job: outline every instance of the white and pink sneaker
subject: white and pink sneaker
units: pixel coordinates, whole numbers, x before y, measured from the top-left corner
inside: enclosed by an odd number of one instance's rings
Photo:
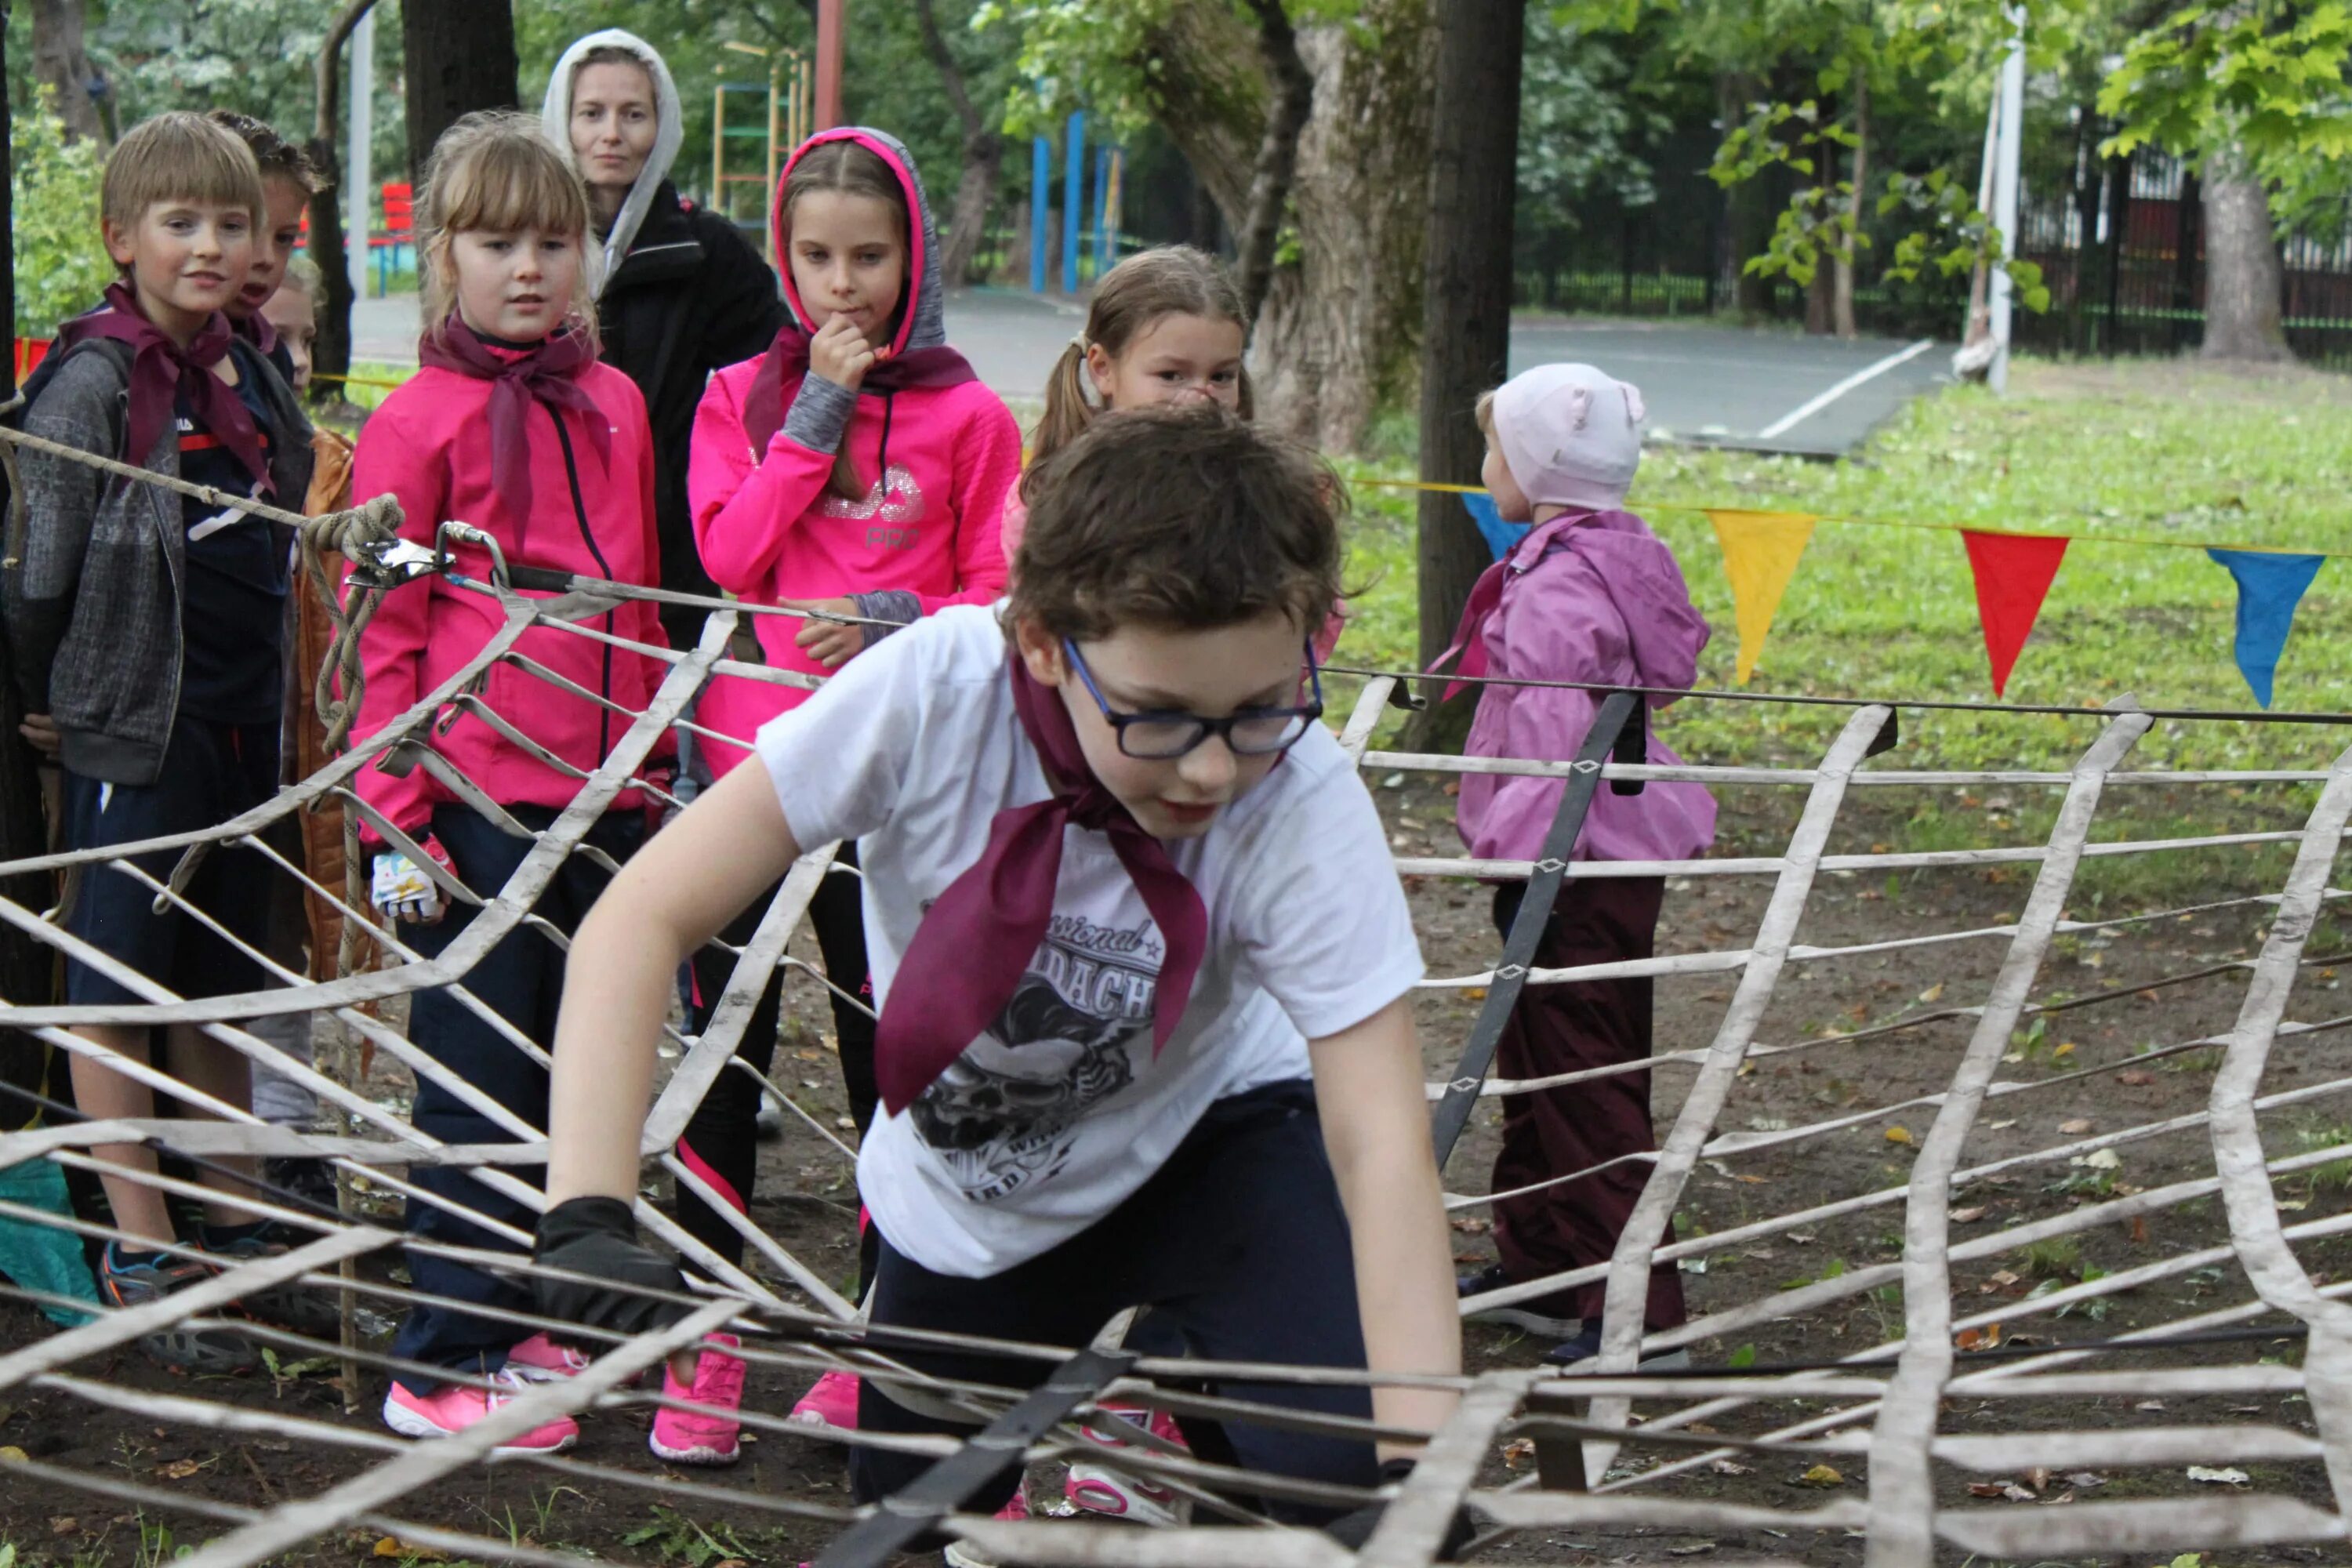
[[[983,1552],[976,1546],[958,1540],[950,1543],[944,1550],[943,1560],[948,1568],[998,1568],[999,1560]],[[999,1521],[1025,1521],[1031,1516],[1026,1495],[1026,1476],[1011,1499],[993,1517]]]
[[[554,1381],[579,1375],[590,1364],[590,1357],[577,1349],[554,1343],[543,1331],[509,1348],[506,1366],[529,1383]]]
[[[830,1426],[844,1431],[856,1430],[860,1380],[856,1374],[844,1372],[830,1372],[823,1375],[792,1408],[788,1419],[798,1424]]]
[[[714,1331],[703,1340],[691,1387],[681,1384],[666,1367],[663,1390],[667,1398],[688,1401],[705,1409],[688,1410],[667,1405],[658,1408],[647,1443],[652,1452],[665,1459],[678,1464],[718,1467],[735,1464],[740,1457],[740,1421],[731,1414],[740,1408],[747,1363],[724,1351],[740,1347],[738,1336]]]
[[[514,1371],[502,1370],[489,1379],[494,1387],[488,1390],[447,1383],[429,1395],[418,1395],[394,1382],[383,1406],[383,1417],[389,1428],[406,1437],[426,1439],[452,1436],[488,1417],[527,1390],[525,1381]],[[579,1438],[579,1426],[568,1415],[559,1416],[497,1446],[499,1449],[551,1453],[572,1447]]]
[[[1071,1505],[1086,1511],[1157,1527],[1171,1527],[1184,1522],[1181,1501],[1174,1490],[1122,1471],[1081,1462],[1070,1466],[1065,1493]],[[1119,1429],[1144,1427],[1154,1436],[1189,1453],[1174,1417],[1164,1412],[1150,1412],[1139,1406],[1103,1405],[1094,1419],[1080,1427],[1084,1437],[1109,1451],[1139,1447]]]

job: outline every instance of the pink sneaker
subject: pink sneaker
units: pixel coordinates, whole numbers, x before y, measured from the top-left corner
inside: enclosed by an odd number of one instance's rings
[[[998,1568],[999,1560],[983,1552],[973,1543],[959,1541],[950,1543],[944,1550],[943,1560],[948,1568]],[[993,1517],[999,1521],[1025,1521],[1031,1516],[1026,1496],[1026,1476],[1010,1500]]]
[[[557,1344],[542,1331],[510,1347],[506,1365],[520,1378],[531,1382],[553,1381],[573,1377],[587,1368],[591,1359],[578,1349]]]
[[[394,1382],[383,1406],[383,1417],[391,1430],[411,1438],[428,1439],[452,1436],[482,1420],[524,1392],[527,1385],[518,1373],[503,1370],[491,1377],[492,1389],[486,1390],[453,1384],[444,1384],[431,1395],[418,1395]],[[560,1416],[498,1446],[500,1449],[554,1453],[572,1447],[579,1438],[579,1427],[568,1415]]]
[[[828,1372],[792,1407],[789,1419],[799,1424],[831,1426],[845,1431],[856,1429],[860,1379],[855,1374],[843,1372]]]
[[[1071,1504],[1083,1510],[1158,1527],[1172,1527],[1183,1522],[1179,1498],[1172,1489],[1118,1469],[1079,1462],[1070,1466],[1065,1493]],[[1118,1428],[1147,1426],[1151,1435],[1189,1452],[1174,1417],[1164,1412],[1149,1412],[1137,1405],[1102,1405],[1095,1420],[1080,1427],[1084,1437],[1113,1452],[1134,1446]]]
[[[656,1456],[675,1463],[701,1466],[730,1466],[740,1458],[739,1420],[716,1411],[733,1412],[740,1407],[747,1364],[740,1358],[722,1352],[714,1347],[739,1348],[739,1337],[714,1331],[704,1338],[691,1388],[682,1384],[665,1368],[664,1396],[713,1408],[690,1411],[666,1405],[658,1408],[649,1437],[649,1447]]]

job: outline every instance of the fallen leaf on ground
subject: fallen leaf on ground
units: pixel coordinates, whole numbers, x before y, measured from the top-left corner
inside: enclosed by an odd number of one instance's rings
[[[2077,1118],[2060,1123],[2058,1130],[2062,1134],[2077,1135],[2088,1133],[2093,1130],[2093,1122],[2087,1119]]]
[[[2025,1473],[2024,1483],[2037,1492],[2047,1490],[2051,1481],[2051,1470],[2046,1467],[2034,1467]]]
[[[2069,1473],[2064,1479],[2071,1487],[2084,1489],[2088,1489],[2107,1484],[2107,1479],[2095,1472],[2085,1470]]]
[[[375,1542],[372,1554],[377,1557],[432,1562],[450,1562],[449,1554],[438,1549],[410,1544],[394,1536],[385,1535]]]
[[[2140,1412],[2163,1412],[2167,1407],[2163,1401],[2149,1400],[2137,1403],[2134,1408]]]
[[[1825,1463],[1817,1463],[1797,1478],[1796,1484],[1814,1488],[1830,1488],[1843,1484],[1844,1478],[1836,1468]]]
[[[204,1463],[193,1458],[184,1458],[158,1467],[154,1473],[165,1479],[185,1479],[197,1474],[205,1468]]]
[[[1965,1224],[1977,1222],[1984,1218],[1987,1211],[1981,1205],[1951,1210],[1949,1216],[1950,1220],[1955,1223]]]
[[[0,1446],[0,1461],[12,1462],[26,1462],[29,1457],[22,1447],[12,1446]]]
[[[1955,1336],[1956,1349],[1966,1352],[1996,1348],[2001,1343],[2001,1325],[1996,1322],[1983,1327],[1963,1330]]]
[[[2126,1086],[2143,1087],[2155,1083],[2154,1074],[2142,1069],[2129,1069],[2118,1074],[2118,1081]]]
[[[1708,1540],[1680,1546],[1668,1547],[1669,1556],[1683,1557],[1698,1555],[1715,1551],[1717,1542]]]
[[[1989,1499],[2001,1497],[2008,1487],[2008,1483],[1999,1482],[1988,1482],[1984,1483],[1971,1483],[1969,1489],[1973,1497]]]
[[[74,1516],[59,1516],[51,1518],[48,1521],[48,1525],[53,1534],[61,1535],[74,1532],[79,1527],[79,1519]]]
[[[2053,1052],[2053,1059],[2063,1058],[2074,1053],[2078,1047],[2074,1042],[2062,1042]]]
[[[2031,1502],[2038,1500],[2037,1494],[2026,1487],[2012,1483],[2007,1483],[2000,1488],[1999,1493],[2004,1500],[2013,1502]]]
[[[1990,1293],[2019,1283],[2021,1278],[2013,1272],[2004,1269],[1992,1274],[1979,1289],[1980,1293]]]
[[[1511,1441],[1504,1447],[1503,1457],[1507,1468],[1518,1468],[1532,1461],[1535,1455],[1535,1445],[1532,1439],[1522,1438]]]
[[[2073,1503],[2075,1500],[2074,1494],[2071,1489],[2054,1498],[2043,1500],[2042,1506],[2051,1507]]]
[[[1466,987],[1463,994],[1465,1000],[1475,1002],[1482,1002],[1487,998],[1489,991],[1486,986]]]
[[[1939,982],[1919,994],[1917,1000],[1924,1004],[1932,1004],[1940,1000],[1945,993],[1945,984]]]
[[[1452,1228],[1459,1232],[1475,1235],[1487,1233],[1492,1227],[1492,1221],[1478,1217],[1462,1217],[1454,1219],[1450,1222]]]
[[[2149,1232],[2147,1216],[2143,1215],[2133,1215],[2127,1233],[2129,1241],[2136,1244],[2144,1245],[2149,1241]]]
[[[2250,1483],[2251,1478],[2246,1472],[2234,1467],[2214,1468],[2200,1466],[2189,1466],[2186,1472],[2188,1479],[2194,1482],[2236,1486],[2244,1486]]]
[[[1915,1137],[1906,1127],[1899,1124],[1887,1128],[1883,1135],[1887,1142],[1902,1145],[1913,1145],[1916,1142]]]
[[[1727,1458],[1719,1458],[1712,1462],[1711,1468],[1714,1473],[1726,1476],[1741,1476],[1752,1474],[1754,1468]]]
[[[1988,1131],[1999,1131],[2012,1128],[2017,1124],[2014,1119],[1990,1121],[1986,1126]]]

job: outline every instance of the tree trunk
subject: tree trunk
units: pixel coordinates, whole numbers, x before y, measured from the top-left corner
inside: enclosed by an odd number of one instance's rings
[[[995,195],[1004,147],[1003,139],[972,104],[961,69],[937,23],[935,0],[914,0],[923,47],[940,75],[942,85],[963,132],[963,163],[958,179],[949,231],[941,245],[941,277],[950,288],[962,285],[983,235],[988,213]]]
[[[2277,363],[2294,358],[2284,339],[2282,317],[2283,269],[2265,192],[2260,181],[2246,172],[2242,150],[2231,146],[2213,155],[2206,164],[2202,192],[2206,270],[2205,328],[2201,354],[2205,359]]]
[[[1771,280],[1745,269],[1748,259],[1761,253],[1769,243],[1772,222],[1769,189],[1761,177],[1740,182],[1725,192],[1724,254],[1717,264],[1732,277],[1735,309],[1744,318],[1765,316],[1770,307]],[[1717,95],[1719,121],[1724,132],[1743,122],[1761,87],[1757,79],[1748,73],[1725,71],[1717,76]]]
[[[375,0],[349,0],[329,24],[315,68],[315,118],[307,153],[319,173],[320,188],[311,195],[308,208],[310,235],[307,252],[321,272],[323,299],[313,351],[314,376],[348,376],[352,359],[352,315],[355,300],[348,263],[341,186],[343,177],[338,139],[341,98],[341,57],[353,29]],[[317,384],[331,393],[339,384],[323,382]]]
[[[32,0],[33,61],[35,79],[54,89],[54,107],[65,127],[67,138],[105,140],[105,131],[89,87],[97,76],[84,50],[86,0]]]
[[[1850,341],[1858,337],[1853,301],[1854,275],[1864,214],[1868,162],[1869,101],[1866,78],[1857,72],[1854,78],[1854,124],[1857,144],[1853,153],[1850,180],[1853,189],[1847,204],[1848,233],[1834,262],[1833,292],[1833,321],[1837,336]]]
[[[1430,0],[1369,0],[1347,21],[1302,26],[1296,34],[1299,55],[1314,79],[1309,117],[1299,142],[1292,203],[1297,238],[1297,261],[1277,260],[1253,341],[1265,372],[1257,389],[1261,419],[1331,451],[1358,447],[1376,408],[1409,383],[1421,314],[1422,233],[1427,208],[1428,131],[1436,31]],[[1263,142],[1272,94],[1251,29],[1223,0],[1179,0],[1142,40],[1155,119],[1178,146],[1234,232],[1247,222],[1255,154]]]
[[[1475,398],[1505,379],[1513,286],[1513,247],[1496,238],[1513,234],[1526,0],[1484,0],[1450,13],[1437,45],[1423,254],[1419,465],[1423,479],[1451,483],[1477,483],[1486,444],[1472,415]],[[1419,662],[1425,668],[1448,647],[1473,585],[1489,563],[1488,551],[1456,494],[1423,491],[1418,500]],[[1416,732],[1433,727],[1433,719],[1415,725]]]
[[[516,42],[510,0],[405,0],[403,9],[406,125],[411,179],[422,197],[422,176],[436,141],[455,121],[473,110],[518,108]]]
[[[1271,101],[1253,167],[1246,213],[1238,228],[1235,270],[1244,312],[1254,321],[1266,298],[1273,275],[1282,221],[1294,184],[1301,137],[1313,106],[1315,82],[1303,59],[1282,0],[1247,0],[1258,23],[1258,47],[1272,89]]]

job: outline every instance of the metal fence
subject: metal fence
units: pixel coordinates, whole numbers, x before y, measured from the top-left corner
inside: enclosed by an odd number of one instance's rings
[[[2028,160],[2020,226],[2020,255],[2041,267],[2052,298],[2046,312],[2019,312],[2014,329],[2019,345],[2041,353],[2080,355],[2165,354],[2193,349],[2202,342],[2206,273],[2199,177],[2177,159],[2147,150],[2127,158],[2102,159],[2095,149],[2112,127],[2076,124],[2071,163],[2061,147]],[[1656,163],[1654,199],[1628,203],[1608,194],[1579,205],[1570,221],[1523,222],[1517,276],[1521,307],[1632,316],[1702,316],[1735,312],[1773,320],[1803,321],[1806,290],[1784,279],[1748,279],[1743,302],[1742,245],[1734,240],[1733,198],[1705,175],[1704,137],[1678,132]],[[2292,234],[2283,241],[2282,307],[2289,346],[2307,363],[2352,368],[2352,234]],[[1855,289],[1856,321],[1865,332],[1958,337],[1966,318],[1969,279],[1887,279],[1883,269],[1899,231],[1891,221],[1873,226],[1873,243],[1862,252]],[[1780,170],[1763,175],[1764,211],[1777,214],[1791,193]]]

